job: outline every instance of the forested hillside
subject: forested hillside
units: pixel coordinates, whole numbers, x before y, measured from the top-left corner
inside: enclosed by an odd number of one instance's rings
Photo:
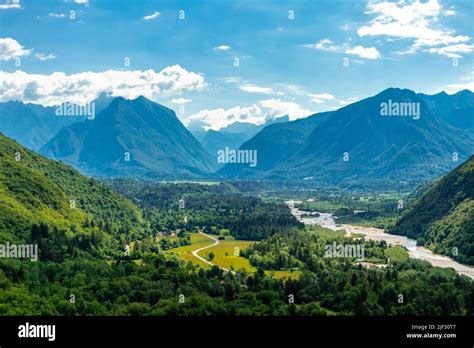
[[[71,243],[71,251],[78,246],[79,241],[86,239],[97,246],[103,242],[113,243],[114,247],[107,250],[116,252],[119,248],[119,241],[136,238],[143,234],[141,214],[137,207],[127,199],[94,180],[82,176],[75,170],[59,162],[49,160],[27,149],[10,139],[0,134],[0,238],[4,241],[24,242],[30,240],[32,227],[41,224],[45,234],[41,237],[50,242],[55,238]],[[61,247],[50,244],[50,248]],[[43,250],[44,255],[48,254]]]
[[[422,245],[426,245],[435,252],[442,253],[467,264],[474,264],[474,155],[471,158],[436,182],[406,211],[402,215],[395,226],[389,232],[403,235],[416,239]]]

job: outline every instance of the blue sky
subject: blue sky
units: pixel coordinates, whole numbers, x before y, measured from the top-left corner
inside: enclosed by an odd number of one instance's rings
[[[53,105],[67,100],[79,103],[90,101],[102,91],[131,98],[141,94],[174,109],[186,125],[217,129],[238,120],[261,123],[268,118],[289,114],[292,120],[316,112],[335,109],[355,100],[373,95],[388,87],[410,88],[418,92],[435,93],[445,89],[449,94],[465,88],[473,89],[473,68],[474,2],[470,1],[279,1],[275,0],[245,1],[162,1],[62,0],[52,1],[0,0],[0,102],[14,99],[46,105]]]

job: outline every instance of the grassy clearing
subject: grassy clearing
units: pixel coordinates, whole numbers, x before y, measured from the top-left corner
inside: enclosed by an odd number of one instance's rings
[[[322,238],[329,239],[327,238],[343,237],[346,235],[346,231],[342,230],[333,231],[333,230],[325,228],[320,226],[314,225],[306,225],[305,228],[309,233],[318,235],[318,236]]]
[[[274,278],[279,279],[290,279],[294,280],[299,279],[299,278],[301,275],[301,271],[293,270],[295,271],[276,271],[270,270],[272,271],[265,271],[265,274]]]
[[[390,257],[390,258],[392,262],[397,261],[401,261],[405,260],[409,258],[409,255],[406,249],[400,246],[396,246],[392,247],[389,247],[385,252],[386,256]]]
[[[143,266],[144,265],[144,261],[141,259],[136,259],[138,260],[133,260],[134,263],[139,266]]]
[[[249,273],[253,273],[258,270],[250,264],[249,260],[239,255],[240,250],[243,250],[255,242],[253,241],[238,240],[227,235],[224,240],[220,240],[218,245],[201,251],[197,254],[207,260],[210,252],[214,253],[214,258],[211,262],[218,266],[231,270],[245,269]],[[172,249],[168,251],[177,255],[179,259],[186,261],[190,261],[194,264],[206,268],[210,266],[192,255],[192,251],[214,243],[210,238],[198,233],[194,233],[190,235],[191,240],[191,244]],[[301,271],[265,271],[265,275],[280,279],[297,279],[301,276]],[[213,235],[211,237],[217,237]]]
[[[207,260],[210,252],[214,253],[214,258],[211,262],[221,267],[231,270],[235,270],[244,269],[248,272],[255,272],[256,268],[251,265],[250,264],[249,260],[239,255],[240,250],[243,250],[253,243],[253,241],[248,241],[227,239],[225,240],[220,240],[219,244],[208,249],[203,250],[197,254]]]
[[[181,253],[177,254],[178,258],[187,262],[190,261],[195,265],[202,266],[200,267],[206,268],[211,267],[210,265],[197,258],[190,252],[188,253]]]
[[[212,245],[214,242],[209,238],[199,233],[191,233],[190,236],[191,244],[172,249],[170,251],[174,253],[191,253],[192,251],[202,247],[204,247],[208,245]]]
[[[192,255],[192,251],[208,245],[212,245],[214,242],[210,239],[203,235],[198,233],[191,233],[190,236],[191,244],[172,249],[168,251],[177,255],[179,259],[183,260],[187,262],[190,261],[194,264],[204,267],[210,267],[210,266]]]

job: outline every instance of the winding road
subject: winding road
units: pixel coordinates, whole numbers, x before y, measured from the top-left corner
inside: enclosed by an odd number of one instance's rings
[[[216,266],[226,272],[230,272],[235,274],[235,272],[229,270],[223,267],[221,267],[209,261],[198,255],[198,252],[215,246],[219,244],[219,240],[218,239],[211,236],[202,232],[198,232],[201,234],[209,238],[214,241],[214,244],[203,247],[192,251],[192,255],[207,264],[211,266]]]

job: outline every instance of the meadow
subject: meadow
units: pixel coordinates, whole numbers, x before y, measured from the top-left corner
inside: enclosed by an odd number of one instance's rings
[[[244,268],[248,273],[256,272],[256,268],[251,265],[248,259],[240,256],[240,251],[247,248],[247,247],[255,242],[252,241],[236,240],[231,237],[225,237],[226,239],[219,241],[219,244],[207,249],[200,251],[197,255],[209,260],[209,254],[213,252],[214,257],[211,262],[221,267],[231,270],[237,271]]]
[[[209,261],[209,253],[215,254],[211,262],[216,265],[223,268],[235,271],[244,269],[248,273],[255,273],[258,269],[251,265],[248,259],[240,255],[240,251],[245,249],[256,242],[254,241],[237,240],[230,236],[226,235],[224,240],[219,240],[219,244],[199,252],[198,255]],[[193,256],[192,251],[214,243],[211,239],[199,233],[190,233],[191,244],[169,250],[169,252],[176,254],[179,259],[187,262],[189,261],[196,265],[206,268],[211,266]],[[265,274],[277,279],[298,279],[301,274],[299,270],[266,270]],[[221,238],[223,233],[221,232]]]

